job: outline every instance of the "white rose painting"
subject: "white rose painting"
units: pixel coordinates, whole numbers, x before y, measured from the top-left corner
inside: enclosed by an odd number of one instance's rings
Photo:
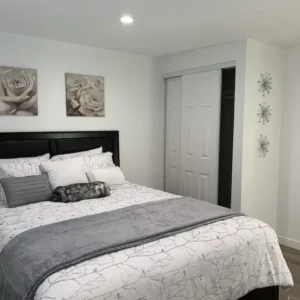
[[[104,91],[104,77],[98,76],[94,76],[66,73],[66,94],[67,116],[92,116],[105,117]]]
[[[38,115],[38,109],[37,86],[37,70],[31,69],[18,68],[10,67],[0,67],[0,115],[10,115],[29,116]]]

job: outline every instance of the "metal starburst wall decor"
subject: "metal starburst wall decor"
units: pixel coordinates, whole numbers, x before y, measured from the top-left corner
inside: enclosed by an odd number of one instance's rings
[[[265,74],[261,74],[261,77],[259,81],[258,80],[259,87],[258,91],[262,93],[263,97],[267,94],[271,94],[270,93],[272,89],[272,78],[269,72],[264,75]]]
[[[257,152],[259,157],[265,157],[267,155],[269,146],[270,144],[269,140],[267,139],[267,135],[263,136],[261,133],[259,140],[258,138],[258,145]]]
[[[261,124],[266,125],[270,120],[272,115],[271,113],[271,109],[269,104],[268,106],[266,102],[261,103],[263,104],[259,104],[259,113],[257,113],[257,115],[259,119],[259,123],[263,123]]]

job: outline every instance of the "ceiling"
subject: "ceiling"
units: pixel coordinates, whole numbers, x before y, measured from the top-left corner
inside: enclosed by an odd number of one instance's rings
[[[143,54],[160,56],[239,39],[250,38],[284,47],[300,44],[300,0],[295,0],[0,0],[0,31],[78,44]],[[122,25],[119,21],[120,16],[125,13],[130,14],[134,17],[135,21],[133,25],[127,26]]]

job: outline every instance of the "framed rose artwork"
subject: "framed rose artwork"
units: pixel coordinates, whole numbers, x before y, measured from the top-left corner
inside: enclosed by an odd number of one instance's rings
[[[105,117],[104,87],[104,77],[66,73],[65,77],[66,85],[66,100],[67,116],[84,116]]]
[[[10,115],[29,116],[38,115],[38,108],[37,85],[37,70],[33,69],[18,68],[12,67],[4,67],[0,66],[0,115]]]

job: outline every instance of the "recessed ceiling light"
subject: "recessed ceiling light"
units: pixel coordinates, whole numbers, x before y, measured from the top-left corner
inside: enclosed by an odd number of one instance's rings
[[[128,15],[125,15],[121,17],[120,20],[123,24],[127,25],[132,24],[134,20],[132,16]]]

